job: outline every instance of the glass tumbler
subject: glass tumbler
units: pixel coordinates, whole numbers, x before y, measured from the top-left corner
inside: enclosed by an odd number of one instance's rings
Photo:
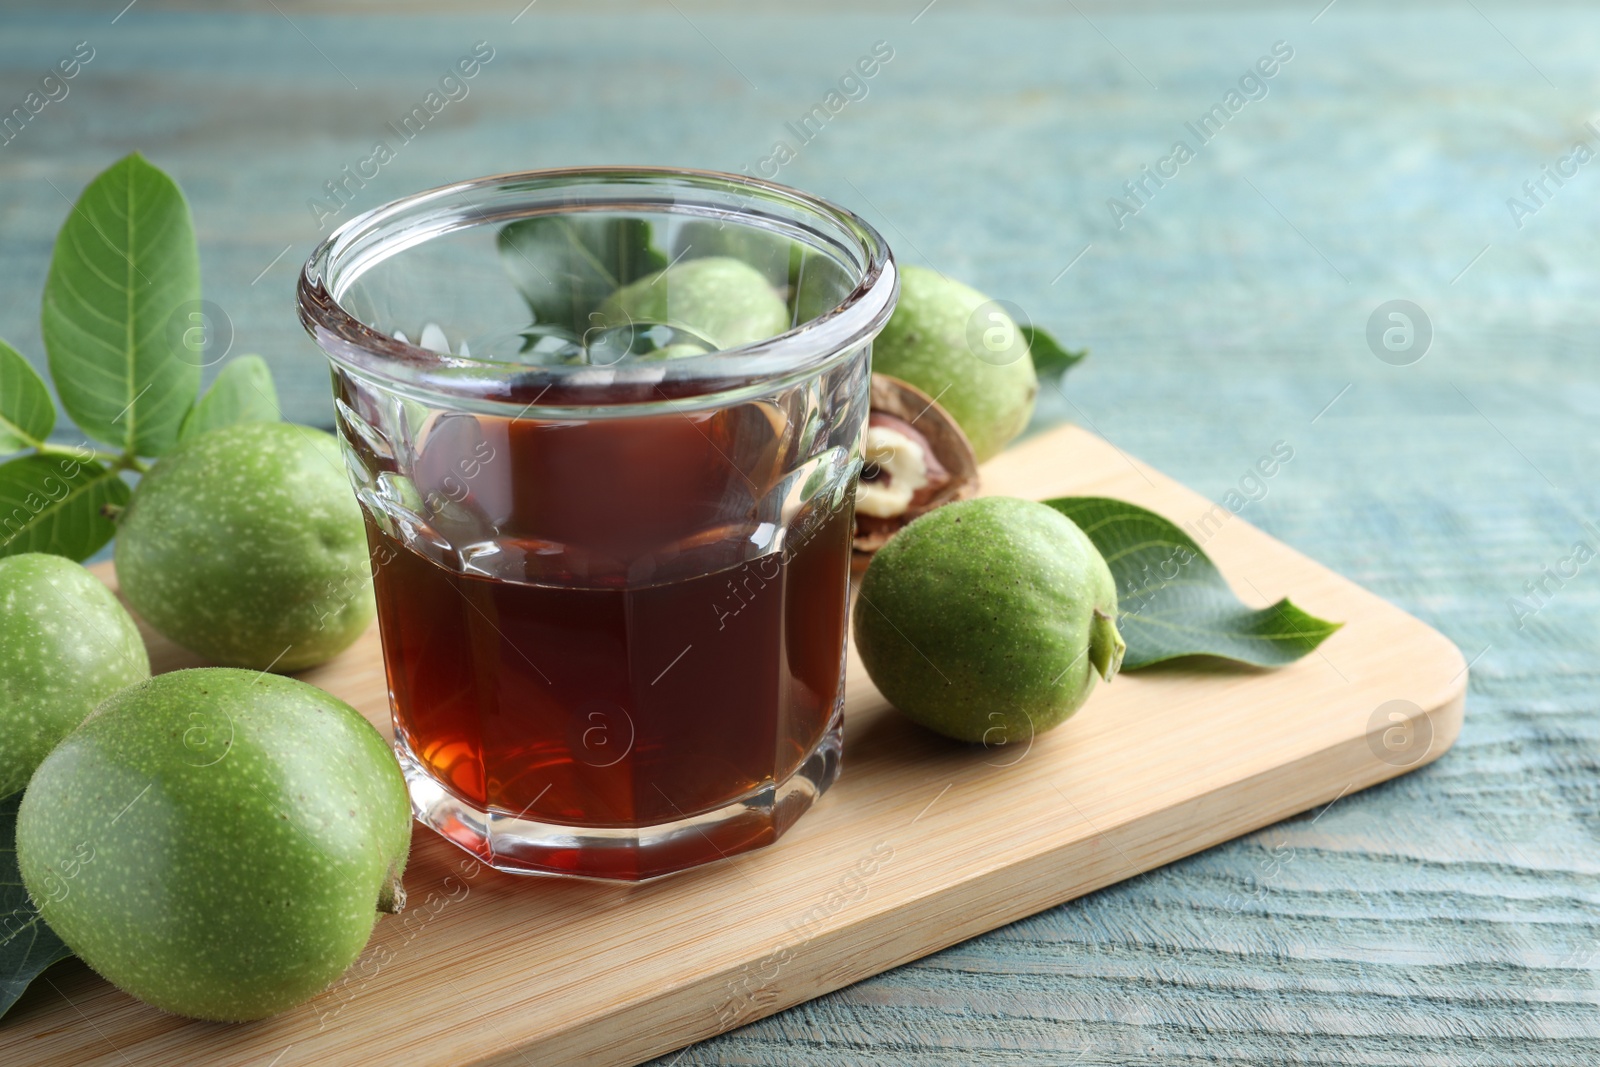
[[[642,881],[774,842],[838,775],[854,493],[867,410],[870,347],[898,296],[896,266],[880,235],[853,214],[790,188],[725,174],[649,168],[587,168],[493,176],[420,193],[353,219],[313,252],[299,282],[300,318],[330,359],[339,433],[368,530],[396,745],[418,820],[503,871]]]

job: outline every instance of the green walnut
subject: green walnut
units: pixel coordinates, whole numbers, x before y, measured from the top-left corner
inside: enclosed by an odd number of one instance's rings
[[[719,350],[762,341],[789,330],[791,317],[787,305],[759,270],[737,259],[721,255],[685,260],[639,279],[615,292],[599,307],[598,325],[613,327],[652,322],[684,328],[710,341]]]
[[[1108,681],[1118,672],[1126,646],[1116,627],[1117,593],[1109,567],[1091,541],[1071,520],[1044,504],[1015,498],[987,497],[947,505],[914,520],[877,552],[864,575],[853,610],[854,641],[870,677],[889,702],[923,726],[959,740],[996,745],[1026,740],[1064,721],[1086,702],[1098,677]]]
[[[236,424],[202,434],[163,458],[140,483],[119,526],[114,556],[121,589],[135,611],[167,638],[219,665],[292,672],[323,662],[351,644],[369,625],[375,612],[363,518],[353,496],[336,439],[320,430],[281,422]]]
[[[104,698],[150,676],[150,661],[136,624],[109,589],[79,564],[60,556],[26,553],[0,559],[0,797],[22,790],[37,767],[56,744],[87,716]]]
[[[87,965],[126,992],[165,1011],[201,1019],[235,1021],[264,1017],[294,1007],[326,987],[358,958],[380,914],[403,906],[400,882],[411,838],[410,807],[403,776],[383,736],[350,706],[303,682],[260,672],[210,668],[165,674],[111,696],[43,761],[25,793],[18,814],[16,845],[24,885],[46,922]]]
[[[997,454],[1027,426],[1038,394],[1038,381],[1025,337],[1009,314],[1000,305],[970,287],[923,268],[903,266],[897,306],[872,347],[872,370],[906,381],[936,398],[965,432],[980,463]]]

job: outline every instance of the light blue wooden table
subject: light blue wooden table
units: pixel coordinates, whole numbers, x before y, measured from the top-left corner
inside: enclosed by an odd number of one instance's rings
[[[81,40],[96,52],[70,89],[0,151],[0,336],[39,357],[38,289],[68,197],[121,153],[138,148],[178,178],[194,202],[208,292],[235,323],[238,349],[268,355],[293,418],[330,424],[324,364],[292,316],[293,274],[320,233],[313,200],[482,39],[495,58],[337,217],[461,176],[541,166],[625,161],[756,171],[782,138],[798,149],[777,177],[850,205],[879,225],[904,261],[932,265],[1016,303],[1093,357],[1039,405],[1038,428],[1070,418],[1217,498],[1280,440],[1295,454],[1243,516],[1415,613],[1455,639],[1473,663],[1466,729],[1452,754],[1421,772],[1043,914],[674,1055],[661,1064],[1186,1064],[1538,1065],[1600,1062],[1600,563],[1555,584],[1538,613],[1519,619],[1511,604],[1600,519],[1600,163],[1565,162],[1578,140],[1600,149],[1600,16],[1587,7],[1468,0],[1424,6],[1316,0],[1277,4],[1008,5],[1002,14],[952,0],[817,5],[489,3],[427,4],[233,4],[225,15],[197,2],[8,3],[0,19],[0,112]],[[1392,298],[1420,305],[1434,334],[1422,361],[1396,367],[1368,347],[1368,317]],[[894,57],[805,145],[787,130],[882,40]],[[1280,40],[1293,56],[1228,107],[1227,94]],[[1205,144],[1186,126],[1222,104]],[[1144,166],[1171,176],[1128,197]]]

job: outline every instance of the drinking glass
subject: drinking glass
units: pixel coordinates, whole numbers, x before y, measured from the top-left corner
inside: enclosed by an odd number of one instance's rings
[[[838,776],[854,485],[860,471],[871,343],[893,309],[899,280],[883,238],[852,213],[790,188],[729,174],[649,168],[584,168],[493,176],[418,193],[351,220],[313,252],[299,282],[300,318],[330,359],[338,430],[367,526],[397,750],[418,819],[499,870],[642,881],[774,842]]]

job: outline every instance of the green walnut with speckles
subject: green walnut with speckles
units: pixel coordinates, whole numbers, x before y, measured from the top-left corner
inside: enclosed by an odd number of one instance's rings
[[[739,260],[723,256],[709,256],[704,258],[683,260],[615,291],[598,310],[600,325],[619,326],[637,322],[658,322],[689,329],[723,350],[764,340],[789,330],[791,316],[786,304],[759,270]],[[685,349],[684,354],[698,354],[699,350]]]
[[[369,625],[375,612],[364,526],[336,439],[321,431],[285,422],[236,424],[203,434],[166,456],[142,479],[120,524],[114,555],[121,589],[134,609],[168,639],[221,665],[292,672],[323,662],[350,645]]]
[[[128,993],[165,1011],[207,1020],[240,1021],[280,1013],[323,990],[358,958],[381,912],[398,911],[404,900],[399,885],[411,838],[410,807],[403,776],[383,736],[355,710],[325,692],[293,679],[241,670],[212,668],[164,674],[109,698],[44,760],[26,791],[17,816],[17,855],[25,887],[47,923],[91,968]]]
[[[0,559],[0,797],[21,790],[49,751],[105,698],[150,676],[149,658],[135,623],[110,590],[79,564],[60,556],[28,553]]]
[[[982,293],[925,268],[902,267],[900,296],[894,311],[872,347],[872,371],[904,380],[934,397],[957,422],[970,441],[980,463],[996,455],[1028,425],[1038,393],[1038,380],[1025,337],[1005,310]]]
[[[925,727],[959,740],[995,745],[1024,741],[1063,722],[1086,702],[1098,676],[1108,681],[1118,672],[1126,646],[1116,627],[1117,593],[1110,569],[1091,541],[1070,519],[1046,505],[1013,497],[987,497],[947,505],[914,520],[877,552],[864,575],[853,610],[854,641],[870,677],[890,703]]]

